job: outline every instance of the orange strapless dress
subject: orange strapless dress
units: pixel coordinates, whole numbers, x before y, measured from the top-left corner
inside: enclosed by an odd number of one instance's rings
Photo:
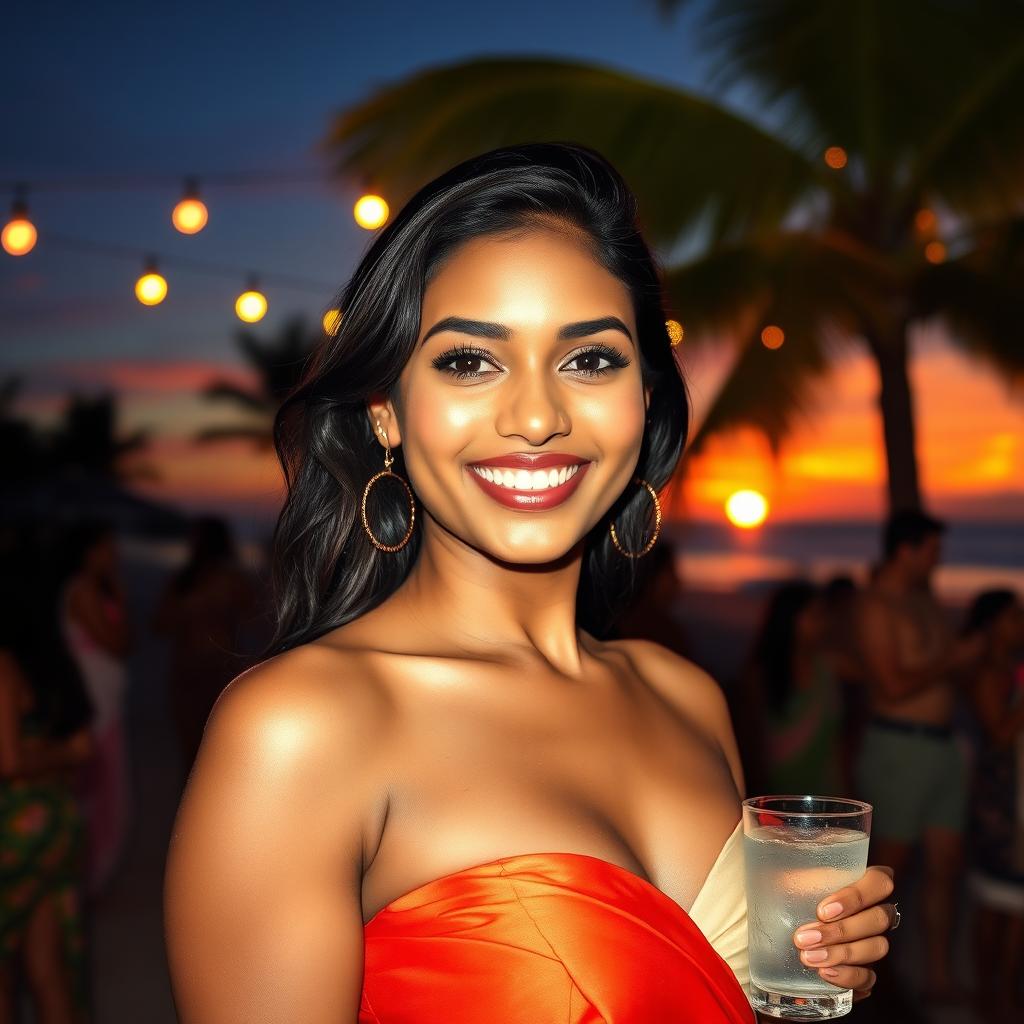
[[[752,1024],[755,1016],[735,973],[684,910],[657,887],[627,869],[587,854],[537,853],[505,857],[433,880],[387,905],[364,926],[364,982],[358,1024],[709,1024]]]

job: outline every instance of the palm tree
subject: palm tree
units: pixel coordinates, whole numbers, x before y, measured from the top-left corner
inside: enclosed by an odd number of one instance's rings
[[[309,332],[303,316],[294,316],[286,321],[277,335],[264,342],[250,329],[240,329],[236,335],[236,341],[245,359],[256,372],[256,381],[253,387],[246,387],[225,379],[215,380],[204,389],[203,395],[214,401],[229,401],[249,415],[247,422],[203,429],[197,436],[199,440],[206,441],[241,438],[252,440],[259,448],[270,448],[273,443],[273,422],[275,414],[283,399],[299,381],[306,362],[320,335]]]
[[[128,456],[135,456],[149,445],[149,433],[142,428],[127,436],[120,436],[117,429],[118,405],[115,395],[105,394],[93,397],[74,395],[69,397],[61,419],[48,438],[48,448],[51,464],[58,475],[80,476],[111,482],[143,478],[152,479],[156,475],[153,467],[133,460],[126,462]]]
[[[607,154],[637,193],[646,234],[668,254],[685,241],[700,241],[699,257],[666,268],[666,291],[673,314],[683,321],[691,345],[726,327],[737,345],[735,365],[690,446],[699,447],[710,433],[745,424],[761,429],[776,450],[840,350],[849,345],[866,347],[878,368],[890,507],[917,507],[921,502],[908,365],[910,327],[926,317],[944,317],[955,341],[1009,375],[1023,373],[1024,263],[1024,4],[982,0],[710,0],[702,24],[701,52],[714,55],[718,64],[706,97],[628,74],[570,60],[499,57],[431,68],[387,87],[337,116],[322,143],[337,175],[370,182],[396,202],[457,161],[497,145],[569,138]],[[764,325],[781,326],[785,343],[771,350],[760,342]],[[653,0],[668,18],[688,0]],[[742,94],[744,110],[731,105]]]

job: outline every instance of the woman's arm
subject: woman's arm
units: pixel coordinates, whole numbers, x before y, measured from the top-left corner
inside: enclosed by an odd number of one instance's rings
[[[362,988],[363,938],[360,896],[364,849],[376,849],[369,822],[378,821],[385,788],[376,782],[389,720],[387,703],[375,687],[346,674],[338,656],[306,647],[280,656],[245,673],[226,688],[216,704],[174,826],[165,882],[166,935],[173,989],[181,1024],[355,1024]]]

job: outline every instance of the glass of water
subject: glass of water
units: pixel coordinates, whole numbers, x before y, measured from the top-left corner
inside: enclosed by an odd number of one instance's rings
[[[743,834],[749,938],[750,996],[755,1011],[771,1017],[801,1020],[827,1019],[848,1014],[852,1007],[852,990],[838,989],[802,963],[792,935],[800,925],[817,920],[817,906],[823,898],[860,879],[866,870],[872,808],[868,803],[844,798],[804,795],[758,796],[743,801]]]

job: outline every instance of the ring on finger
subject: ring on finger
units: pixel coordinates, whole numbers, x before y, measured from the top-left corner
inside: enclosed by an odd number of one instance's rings
[[[888,930],[890,931],[894,931],[899,927],[901,920],[901,914],[896,901],[892,905],[892,921]]]

